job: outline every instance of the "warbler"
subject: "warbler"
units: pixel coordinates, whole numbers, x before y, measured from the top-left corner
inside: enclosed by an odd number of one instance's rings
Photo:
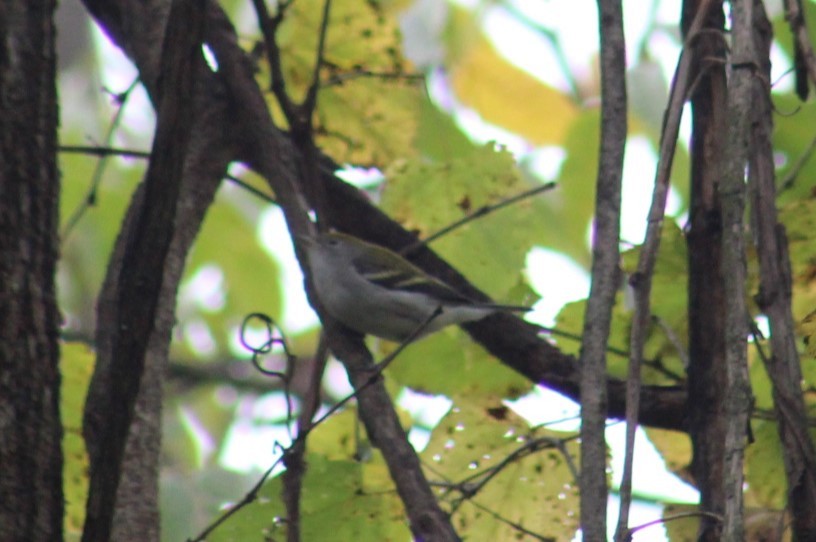
[[[479,320],[498,311],[511,311],[522,312],[530,310],[526,307],[476,302],[462,295],[443,282],[429,275],[393,251],[345,234],[335,233],[322,233],[315,237],[299,236],[307,255],[316,294],[327,313],[344,325],[362,334],[367,334],[402,343],[426,323],[416,338],[428,335],[449,325]],[[438,315],[427,321],[438,309]]]

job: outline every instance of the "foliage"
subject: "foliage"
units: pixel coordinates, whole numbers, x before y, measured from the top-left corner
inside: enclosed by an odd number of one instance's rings
[[[371,540],[396,541],[408,539],[410,533],[404,521],[404,513],[401,502],[394,492],[382,460],[377,461],[378,465],[362,464],[352,460],[332,460],[321,454],[309,454],[307,458],[308,469],[304,483],[304,491],[301,506],[302,511],[301,534],[304,540]],[[263,487],[257,500],[217,531],[209,540],[218,541],[274,539],[285,536],[285,522],[280,520],[286,514],[280,500],[282,486],[280,478],[276,478]]]
[[[410,77],[410,65],[402,56],[395,14],[380,2],[341,2],[333,6],[328,24],[325,64],[322,71],[323,87],[320,92],[320,109],[316,112],[315,129],[318,145],[340,163],[380,166],[411,152],[414,134],[417,128],[417,115],[422,99],[421,80]],[[291,95],[299,101],[312,81],[319,31],[322,22],[323,4],[322,0],[305,0],[293,3],[285,12],[285,17],[278,34],[283,60],[283,73]],[[269,85],[270,72],[264,71],[260,84]],[[275,100],[270,98],[270,103],[275,111]],[[283,116],[278,116],[279,122],[284,123]]]
[[[451,8],[438,43],[446,51],[445,91],[474,116],[524,138],[525,145],[511,150],[495,142],[474,141],[461,127],[461,117],[439,97],[429,101],[422,83],[435,72],[410,63],[403,53],[398,18],[401,6],[380,2],[335,2],[329,26],[326,61],[315,122],[318,146],[339,163],[380,168],[388,180],[370,191],[385,211],[423,238],[483,206],[493,204],[543,182],[522,155],[536,146],[559,147],[565,157],[554,176],[560,188],[471,222],[431,246],[487,294],[502,302],[531,304],[537,297],[528,284],[525,257],[533,246],[545,246],[587,266],[598,143],[597,81],[591,75],[580,81],[581,96],[549,85],[509,62],[490,42],[478,14]],[[527,442],[545,437],[557,442],[570,436],[532,427],[501,403],[527,393],[533,385],[495,360],[458,329],[448,329],[409,347],[385,373],[394,395],[403,388],[450,397],[454,406],[433,430],[423,456],[428,477],[442,485],[438,495],[453,514],[455,528],[472,540],[524,539],[519,527],[560,540],[572,540],[577,524],[577,489],[563,453],[554,449],[539,450],[507,465],[472,498],[462,499],[456,484],[497,464]],[[178,307],[172,360],[200,367],[226,359],[246,365],[245,355],[236,356],[236,328],[245,314],[261,310],[282,321],[286,305],[280,260],[257,241],[268,205],[229,184],[221,189],[188,260]],[[226,471],[220,463],[232,437],[270,387],[248,390],[227,370],[222,384],[171,382],[165,439],[168,460],[163,480],[166,532],[188,536],[213,520],[221,503],[238,500],[258,473],[246,478]],[[405,540],[409,535],[402,508],[378,451],[358,461],[352,410],[346,410],[320,425],[310,437],[302,500],[304,540]],[[66,317],[66,332],[92,337],[94,303],[125,207],[143,170],[140,163],[118,159],[109,162],[93,206],[63,241],[59,298]],[[686,247],[681,224],[665,223],[653,289],[654,324],[646,345],[645,383],[678,385],[685,378],[682,350],[686,348]],[[805,397],[814,411],[816,369],[816,251],[813,188],[816,160],[809,160],[780,197],[781,215],[790,240],[795,318],[801,325]],[[94,356],[82,346],[63,347],[63,410],[65,421],[67,533],[75,533],[82,520],[84,452],[78,442],[82,395]],[[313,69],[321,0],[299,0],[287,12],[279,33],[287,87],[297,99],[304,94]],[[784,475],[776,426],[764,419],[752,425],[757,442],[748,451],[746,470],[750,504],[766,511],[784,506]],[[280,476],[266,482],[258,499],[213,534],[211,540],[255,540],[283,538]],[[777,174],[784,180],[813,138],[814,104],[799,104],[789,92],[774,94],[778,114],[774,145],[782,160]],[[63,159],[62,223],[83,201],[94,160],[66,154]],[[686,435],[649,430],[670,471],[686,476],[690,453]],[[658,93],[633,107],[632,130],[657,148],[659,119],[653,117],[667,97]],[[625,291],[618,294],[609,346],[627,350],[632,311]],[[751,372],[758,408],[771,407],[770,390],[757,351],[752,351]],[[557,327],[579,335],[586,302],[578,300],[560,311]],[[315,347],[314,330],[289,332],[297,354],[307,359]],[[680,195],[687,193],[688,158],[682,148],[675,162],[674,186]],[[218,276],[207,299],[192,286],[202,270]],[[625,377],[626,358],[610,355],[610,374]],[[251,420],[256,429],[289,425],[280,411],[276,420]],[[692,520],[669,525],[671,539],[682,540]],[[623,269],[631,273],[640,250],[634,245],[623,257]],[[326,381],[327,395],[336,399],[345,383],[332,376]],[[64,142],[87,137],[74,126],[63,128]],[[262,61],[257,80],[268,88],[270,68]],[[577,354],[576,342],[558,339],[561,351]],[[564,440],[567,453],[577,458],[575,441]],[[631,70],[654,67],[642,57]],[[273,442],[266,442],[270,466],[274,461]],[[377,351],[384,356],[394,345],[377,344]],[[269,103],[279,122],[283,120],[270,94]],[[805,3],[812,20],[816,20],[815,4]],[[653,164],[644,164],[642,173],[652,176]],[[788,42],[779,43],[790,54]]]
[[[65,434],[63,442],[64,465],[63,470],[66,507],[65,524],[65,534],[67,540],[79,540],[84,522],[88,482],[87,477],[88,459],[82,432],[82,400],[93,370],[94,356],[87,346],[76,343],[63,344],[61,352],[61,365],[62,389],[60,410]]]
[[[532,532],[559,540],[573,540],[578,518],[577,481],[569,465],[578,455],[577,441],[567,439],[568,435],[539,428],[529,430],[526,422],[500,403],[477,402],[456,398],[454,407],[435,429],[431,441],[423,454],[433,477],[441,477],[445,482],[439,498],[451,507],[453,522],[460,535],[485,540],[508,540],[520,536],[518,526]],[[535,443],[542,442],[553,445],[519,458],[513,455]],[[476,494],[471,498],[459,494],[463,488]],[[559,450],[555,443],[562,443],[564,450]]]

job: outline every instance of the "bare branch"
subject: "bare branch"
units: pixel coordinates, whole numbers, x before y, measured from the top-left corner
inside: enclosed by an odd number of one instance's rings
[[[515,203],[547,191],[554,189],[557,185],[554,183],[548,183],[535,187],[491,205],[486,205],[470,213],[466,216],[450,224],[436,232],[426,238],[404,248],[399,252],[403,255],[409,255],[417,249],[422,246],[428,245],[435,240],[479,218],[490,214]]]
[[[802,67],[805,71],[808,79],[812,85],[816,85],[816,55],[814,53],[800,0],[784,0],[784,4],[786,9],[786,17],[788,21],[795,40],[795,49],[797,64],[797,68]],[[803,85],[800,81],[796,85]],[[801,76],[797,73],[797,77]]]
[[[724,391],[724,411],[726,419],[724,450],[725,455],[723,487],[725,508],[722,529],[722,540],[736,541],[744,539],[743,467],[750,406],[752,400],[747,365],[746,340],[748,329],[745,316],[748,312],[745,300],[746,275],[744,218],[745,204],[745,172],[749,154],[748,141],[751,112],[755,106],[753,86],[758,82],[753,75],[756,68],[752,24],[753,0],[731,1],[732,46],[727,97],[727,140],[723,161],[723,171],[718,190],[722,206],[722,276],[725,298],[725,353],[726,387]]]
[[[107,155],[102,155],[103,159],[98,162],[92,175],[90,186],[85,196],[82,201],[69,218],[64,227],[61,236],[64,241],[88,209],[97,204],[98,190],[101,183],[107,161],[103,157]],[[140,81],[137,77],[126,90],[116,95],[116,100],[119,106],[109,127],[105,139],[105,145],[109,145],[123,117],[126,103],[132,92]]]
[[[806,540],[816,535],[816,449],[809,433],[807,410],[801,387],[802,374],[791,304],[792,292],[792,275],[785,227],[779,223],[777,213],[772,140],[772,112],[769,94],[763,86],[754,82],[750,128],[749,181],[754,231],[760,267],[760,290],[755,299],[761,310],[769,317],[772,356],[760,355],[772,383],[774,407],[788,485],[788,501],[795,540]],[[771,26],[760,2],[754,5],[753,26],[756,61],[760,66],[762,75],[769,76],[770,70]]]
[[[149,152],[109,147],[87,146],[75,145],[63,145],[58,148],[60,152],[76,153],[101,156],[118,156],[149,159],[151,155]],[[239,178],[229,174],[224,177],[229,181],[268,203],[277,203],[274,197],[263,192],[245,182]]]
[[[688,49],[690,43],[702,27],[709,0],[704,0],[699,7],[680,56],[673,81],[663,129],[651,205],[649,212],[645,239],[640,252],[637,269],[628,282],[634,291],[635,307],[630,338],[630,356],[627,380],[626,418],[627,422],[624,467],[620,486],[621,506],[615,537],[617,542],[624,541],[628,530],[629,508],[631,504],[634,445],[640,407],[641,381],[640,371],[643,360],[643,350],[651,318],[650,298],[653,275],[660,243],[660,237],[670,183],[670,176],[683,108],[689,90],[692,56]]]
[[[612,310],[620,280],[620,224],[622,172],[627,130],[626,53],[621,2],[617,0],[598,0],[602,91],[601,132],[592,249],[592,282],[585,316],[580,360],[581,418],[581,462],[580,489],[581,493],[580,520],[584,538],[590,540],[606,540],[606,511],[608,490],[607,486],[605,426],[607,408],[607,391],[603,385],[606,375],[606,346],[611,328]]]
[[[196,77],[205,66],[200,51],[204,25],[204,15],[194,0],[173,2],[168,19],[161,59],[160,101],[153,155],[145,180],[145,191],[140,214],[128,239],[119,276],[118,306],[124,308],[114,326],[115,332],[112,341],[113,361],[110,367],[111,392],[106,401],[107,408],[96,433],[97,444],[104,453],[91,454],[91,463],[87,515],[82,538],[83,542],[108,542],[111,538],[117,493],[122,473],[122,462],[146,361],[149,340],[154,329],[162,283],[162,271],[169,253],[193,116],[193,103],[189,100]]]

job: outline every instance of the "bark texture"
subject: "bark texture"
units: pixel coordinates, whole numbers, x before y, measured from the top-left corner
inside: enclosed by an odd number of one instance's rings
[[[717,191],[725,130],[726,83],[724,66],[725,44],[718,33],[723,31],[725,20],[721,2],[712,2],[704,27],[710,31],[699,34],[691,46],[698,83],[691,97],[692,112],[691,161],[691,201],[687,240],[689,269],[689,350],[690,364],[688,368],[688,430],[692,440],[693,457],[691,467],[692,475],[701,493],[700,506],[702,510],[721,515],[724,509],[722,485],[724,452],[723,439],[725,424],[722,396],[726,378],[724,361],[725,353],[724,333],[725,295],[720,277],[722,226],[721,206]],[[699,541],[719,541],[720,523],[709,516],[700,519]],[[700,3],[692,0],[684,3],[683,20],[686,26],[695,15]]]
[[[61,541],[63,515],[61,425],[59,412],[58,331],[60,317],[57,306],[55,288],[59,191],[56,150],[57,109],[53,13],[56,5],[50,1],[13,0],[0,4],[0,466],[0,541]]]

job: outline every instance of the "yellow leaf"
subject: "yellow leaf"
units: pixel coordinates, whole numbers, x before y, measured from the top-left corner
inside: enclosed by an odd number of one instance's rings
[[[560,144],[577,112],[576,106],[563,94],[533,77],[522,70],[513,66],[496,52],[486,40],[482,39],[464,55],[461,61],[452,72],[452,84],[457,96],[462,103],[478,111],[484,119],[522,136],[537,145],[547,145]]]
[[[61,348],[60,372],[62,377],[60,399],[61,403],[60,407],[64,433],[62,444],[64,459],[63,472],[66,507],[64,521],[66,540],[78,540],[85,520],[85,509],[88,487],[88,461],[87,452],[82,434],[82,421],[84,401],[95,363],[95,354],[88,346],[78,343],[64,343]]]
[[[424,80],[401,54],[401,37],[395,12],[399,7],[399,2],[342,2],[332,5],[326,34],[317,110],[313,118],[315,139],[319,147],[337,162],[380,167],[396,159],[415,154],[413,143],[420,104],[425,97],[423,91]],[[281,50],[282,68],[289,98],[296,102],[301,102],[312,82],[323,13],[323,0],[299,0],[288,9],[276,37]],[[271,112],[281,126],[287,126],[275,97],[270,92],[268,99]],[[270,71],[268,65],[263,58],[259,63],[258,81],[264,86],[269,86]]]

